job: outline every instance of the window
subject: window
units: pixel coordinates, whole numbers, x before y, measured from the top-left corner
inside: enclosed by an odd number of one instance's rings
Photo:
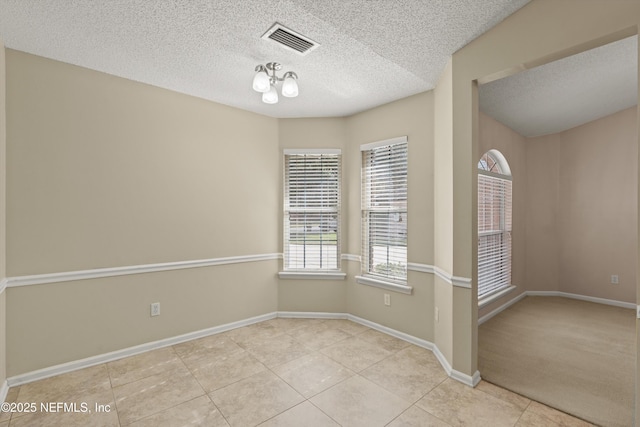
[[[407,275],[407,156],[408,146],[406,137],[402,137],[361,146],[362,158],[362,264],[363,274],[377,278],[406,283]]]
[[[284,161],[284,266],[285,270],[311,271],[338,270],[340,266],[340,243],[341,157],[340,150],[285,150]]]
[[[478,299],[486,298],[499,292],[511,286],[512,210],[512,186],[510,170],[505,158],[496,150],[490,150],[482,156],[478,164]]]

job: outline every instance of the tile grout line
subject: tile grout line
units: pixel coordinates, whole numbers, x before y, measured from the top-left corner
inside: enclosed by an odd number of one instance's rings
[[[259,425],[263,424],[267,421],[272,419],[293,408],[307,402],[317,409],[330,419],[335,422],[338,426],[343,427],[340,423],[313,403],[310,399],[337,386],[352,377],[346,378],[331,386],[314,394],[308,398],[300,393],[286,380],[273,371],[272,367],[267,367],[270,371],[286,384],[294,391],[300,395],[305,400],[287,409],[260,423]],[[331,357],[320,352],[323,349],[343,341],[351,337],[355,336],[350,334],[350,337],[346,337],[331,344],[314,350],[309,349],[312,352],[307,355],[317,354],[326,357],[346,369],[350,369],[332,358]],[[273,368],[292,362],[306,356],[302,356],[287,362],[274,366]],[[299,344],[308,349],[308,348],[301,343],[293,336],[286,332],[284,332]],[[354,375],[359,375],[356,371]],[[348,334],[347,332],[343,330],[342,331]],[[326,323],[326,321],[320,323]],[[302,328],[296,328],[301,330]]]
[[[120,412],[118,409],[112,380],[110,371],[107,363],[105,363],[105,368],[107,372],[107,375],[109,379],[110,389],[111,395],[113,399],[113,403],[116,411],[116,415],[118,420],[118,426],[122,427],[122,422],[120,418]]]
[[[514,427],[517,426],[520,421],[531,404],[531,399],[520,415],[514,424]]]
[[[354,372],[353,376],[346,378],[319,392],[308,398],[302,396],[305,400],[294,406],[292,408],[298,406],[304,402],[308,402],[340,426],[342,425],[336,420],[317,406],[311,401],[312,398],[330,390],[335,387],[356,376],[357,376],[366,381],[369,381],[410,404],[404,411],[403,411],[391,420],[386,425],[391,423],[411,408],[421,399],[433,389],[430,390],[424,394],[414,402],[408,401],[404,397],[400,396],[393,391],[386,388],[385,386],[363,376],[362,372],[372,367],[397,354],[404,349],[410,346],[410,345],[394,350],[388,350],[389,354],[377,361],[359,371],[354,371],[333,358],[329,355],[322,353],[321,350],[332,346],[351,338],[359,339],[368,343],[369,344],[374,344],[360,337],[364,333],[373,329],[369,327],[357,333],[353,334],[345,330],[338,327],[338,329],[350,335],[350,337],[346,337],[329,345],[315,350],[312,354],[316,353],[325,356],[344,368]],[[283,378],[271,371],[294,390],[297,392],[297,390]],[[291,409],[289,408],[269,419],[272,419],[285,412]],[[435,388],[448,378],[445,379],[432,388]],[[295,340],[295,336],[291,338]],[[437,416],[436,418],[440,420]],[[266,419],[263,423],[267,421]]]
[[[174,408],[183,404],[199,398],[205,396],[211,400],[204,388],[197,379],[191,370],[187,365],[179,354],[175,350],[174,345],[169,346],[164,349],[170,349],[178,360],[179,360],[192,378],[196,381],[203,391],[203,394],[163,409],[158,410],[158,411],[144,416],[131,422],[130,424],[137,422],[156,415],[160,413]],[[117,408],[117,402],[115,397],[114,388],[120,387],[158,375],[160,373],[151,374],[114,387],[111,376],[108,364],[112,362],[105,363],[111,386],[111,391],[114,399],[114,403],[116,406],[116,412],[118,416],[118,421],[121,427],[122,427],[122,423],[120,419],[120,412]],[[222,413],[213,401],[212,403],[222,415]],[[131,357],[135,357],[138,355],[130,356]],[[119,359],[122,360],[127,358]]]
[[[321,350],[342,342],[350,338],[355,338],[359,335],[373,329],[368,327],[364,330],[355,334],[352,334],[345,330],[338,327],[337,329],[349,335],[349,336],[341,339],[333,343],[310,351],[313,351],[307,355],[317,354],[326,357],[335,363],[350,371],[354,372],[354,375],[347,378],[343,379],[327,388],[314,394],[308,398],[299,392],[286,380],[273,371],[274,368],[291,362],[306,356],[302,356],[287,362],[267,368],[295,392],[299,394],[304,400],[301,402],[281,412],[266,420],[262,421],[259,425],[263,424],[268,421],[286,412],[295,407],[307,402],[320,411],[339,426],[343,426],[339,422],[313,403],[311,399],[325,392],[326,392],[352,378],[358,376],[366,380],[360,373],[352,370],[330,356],[321,352]],[[308,347],[306,347],[293,336],[287,332],[283,332],[299,344],[308,349]],[[382,360],[387,358],[396,353],[391,353]],[[321,323],[326,323],[326,319],[325,321]],[[375,363],[371,365],[372,367]]]

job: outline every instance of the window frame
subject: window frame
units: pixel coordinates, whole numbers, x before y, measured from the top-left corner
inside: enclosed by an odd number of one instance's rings
[[[477,233],[478,245],[477,259],[478,279],[477,293],[479,307],[484,306],[506,294],[516,287],[512,285],[513,243],[513,191],[511,170],[505,157],[497,150],[492,149],[483,154],[477,165],[478,181],[477,199],[478,221]],[[488,221],[498,226],[490,230],[482,230],[486,220],[481,220],[481,215],[487,216],[493,217]],[[488,275],[487,264],[498,268],[497,275],[494,271],[493,277]],[[491,239],[498,236],[499,243],[490,248]],[[482,206],[483,200],[492,199],[485,207]],[[503,193],[490,192],[491,188],[497,189]],[[495,215],[499,215],[499,220],[495,221]],[[498,207],[493,206],[498,199]],[[489,255],[494,257],[488,259]]]
[[[287,279],[343,279],[347,276],[341,270],[341,242],[342,154],[342,149],[283,149],[283,271],[279,272],[279,277]],[[291,235],[291,213],[305,215],[331,216],[335,216],[335,246],[336,250],[335,259],[331,257],[331,263],[335,262],[335,267],[332,265],[328,268],[321,265],[323,248],[330,246],[320,243],[320,256],[318,260],[321,266],[313,267],[305,265],[301,268],[291,266],[292,261],[290,249]],[[315,196],[321,195],[322,202],[329,201],[335,201],[335,205],[331,203],[327,206],[292,206],[288,204],[292,197],[290,185],[292,179],[290,167],[292,158],[298,158],[302,163],[307,156],[333,158],[337,165],[331,165],[336,173],[336,177],[327,193],[316,191]],[[304,263],[306,264],[306,252],[308,244],[304,238],[303,250],[305,254]],[[305,227],[302,231],[303,236],[313,233]],[[328,194],[337,192],[337,196]],[[318,230],[322,233],[322,229]]]
[[[408,188],[408,140],[407,136],[403,136],[367,144],[361,145],[361,246],[362,252],[361,275],[356,277],[358,283],[369,285],[409,294],[412,292],[412,287],[408,285]],[[396,215],[404,224],[400,227],[394,226],[395,230],[388,228],[378,228],[384,223],[372,221],[382,238],[390,238],[393,233],[397,234],[399,228],[404,240],[404,245],[393,245],[387,244],[387,257],[391,248],[394,253],[387,264],[393,265],[397,260],[400,267],[404,266],[404,275],[390,274],[395,269],[387,268],[388,274],[372,271],[374,259],[371,255],[372,247],[371,227],[372,223],[369,219],[374,215],[386,216]],[[379,202],[378,204],[372,203],[371,176],[371,168],[367,163],[367,156],[376,151],[395,150],[404,151],[404,162],[400,163],[393,159],[389,161],[382,161],[377,165],[388,173],[399,167],[404,173],[400,180],[405,185],[398,190],[381,189],[382,194],[381,201],[390,196],[394,200],[387,203]],[[398,178],[392,178],[383,185],[393,185],[398,183]],[[404,247],[404,251],[397,251],[397,247]],[[400,206],[392,206],[400,200]],[[399,155],[390,151],[392,156]],[[378,174],[377,179],[382,179]],[[402,198],[404,194],[404,203]],[[400,199],[396,199],[399,195]]]

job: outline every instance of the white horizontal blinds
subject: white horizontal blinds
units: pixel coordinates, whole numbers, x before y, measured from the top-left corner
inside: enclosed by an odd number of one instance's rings
[[[285,152],[284,226],[284,257],[286,270],[336,270],[340,268],[339,226],[340,222],[340,188],[341,158],[340,154],[315,154],[309,153],[289,154]]]
[[[511,284],[512,223],[512,184],[511,180],[496,176],[479,173],[478,178],[478,294],[480,298],[488,295]]]
[[[405,137],[399,142],[383,145],[363,146],[362,157],[363,166],[362,173],[362,247],[363,260],[362,267],[365,274],[406,282],[407,272],[407,157],[408,145]]]

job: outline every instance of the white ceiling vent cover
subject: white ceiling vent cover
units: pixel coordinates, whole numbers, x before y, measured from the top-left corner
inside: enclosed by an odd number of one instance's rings
[[[307,54],[319,46],[319,44],[304,36],[276,22],[261,38],[266,40],[267,39],[273,40],[282,46],[301,55],[305,55]]]

